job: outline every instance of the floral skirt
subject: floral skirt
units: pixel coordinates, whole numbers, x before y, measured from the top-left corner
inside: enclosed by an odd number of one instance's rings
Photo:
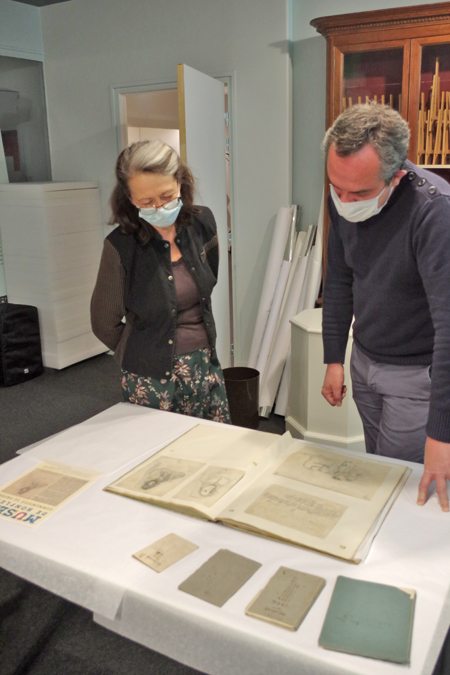
[[[215,354],[211,352],[211,348],[207,347],[187,354],[180,354],[175,356],[172,377],[168,380],[143,377],[122,370],[122,387],[124,400],[131,403],[224,423],[231,424],[229,409],[222,370]]]

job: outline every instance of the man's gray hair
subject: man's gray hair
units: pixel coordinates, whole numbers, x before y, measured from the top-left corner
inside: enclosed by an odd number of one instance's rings
[[[362,149],[366,144],[370,144],[377,151],[381,164],[381,177],[387,184],[391,181],[396,172],[404,168],[409,146],[410,131],[408,126],[399,113],[388,106],[370,102],[370,103],[354,105],[343,112],[335,121],[326,134],[322,145],[326,158],[332,144],[338,156],[343,157],[351,155]]]

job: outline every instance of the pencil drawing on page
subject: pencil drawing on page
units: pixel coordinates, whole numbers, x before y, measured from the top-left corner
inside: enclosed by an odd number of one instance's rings
[[[323,539],[330,533],[348,508],[346,506],[285,487],[280,485],[272,484],[246,509],[246,513],[310,535]]]
[[[211,466],[191,482],[183,487],[180,492],[175,495],[175,498],[190,501],[200,502],[205,506],[211,506],[216,502],[234,486],[243,476],[245,472],[234,469],[223,467]]]
[[[142,465],[135,471],[128,474],[118,485],[118,487],[153,495],[162,496],[174,489],[186,479],[204,466],[203,463],[188,460],[165,457],[163,456],[158,459]]]
[[[390,469],[388,465],[369,462],[365,459],[360,459],[324,450],[319,450],[308,446],[290,455],[280,466],[275,473],[281,476],[313,485],[360,499],[371,500],[388,475]]]

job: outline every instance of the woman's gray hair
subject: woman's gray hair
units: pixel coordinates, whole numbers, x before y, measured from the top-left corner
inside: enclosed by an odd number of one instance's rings
[[[112,213],[109,223],[112,225],[119,224],[121,231],[125,234],[135,234],[140,242],[145,245],[153,235],[154,229],[139,218],[139,209],[133,205],[130,199],[129,181],[135,174],[150,173],[173,176],[180,187],[180,194],[183,205],[176,223],[182,226],[187,226],[191,224],[194,214],[199,213],[199,208],[194,205],[194,197],[195,185],[193,176],[190,170],[184,163],[173,148],[159,140],[137,142],[124,149],[120,154],[116,163],[116,185],[112,193],[110,201]]]
[[[120,155],[121,160],[119,169],[127,180],[135,174],[145,172],[162,174],[163,175],[175,175],[180,165],[180,158],[173,148],[159,140],[152,140],[150,141],[142,141],[134,143],[126,148]]]
[[[388,106],[371,102],[364,104],[354,105],[343,112],[328,130],[322,144],[326,158],[332,144],[337,155],[343,157],[351,155],[362,149],[366,144],[370,144],[376,151],[381,163],[381,177],[387,184],[391,181],[396,172],[404,168],[409,146],[410,131],[408,126],[399,113]]]

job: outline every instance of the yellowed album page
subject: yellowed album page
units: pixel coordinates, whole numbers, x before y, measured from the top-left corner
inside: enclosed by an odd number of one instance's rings
[[[238,494],[262,471],[280,455],[291,440],[290,435],[281,436],[240,428],[227,428],[205,425],[197,425],[160,451],[108,486],[106,490],[196,515],[202,515],[212,520],[235,499]]]
[[[29,526],[34,526],[50,515],[95,480],[100,474],[91,470],[74,467],[70,467],[47,462],[42,462],[6,485],[0,488],[0,517]]]
[[[290,450],[259,476],[220,516],[220,520],[229,524],[236,524],[240,528],[275,537],[355,562],[355,555],[389,500],[408,468],[402,465],[384,462],[343,450],[329,450],[293,443]]]

